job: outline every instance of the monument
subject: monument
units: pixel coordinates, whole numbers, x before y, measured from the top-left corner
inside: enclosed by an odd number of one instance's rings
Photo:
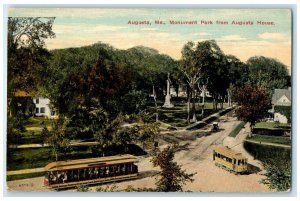
[[[165,102],[163,106],[162,107],[166,108],[170,108],[174,107],[173,103],[172,105],[170,99],[171,99],[170,92],[170,83],[169,74],[168,72],[167,87],[167,91],[165,99]]]

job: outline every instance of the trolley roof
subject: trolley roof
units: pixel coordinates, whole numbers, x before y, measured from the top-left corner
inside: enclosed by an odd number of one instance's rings
[[[85,159],[71,160],[62,161],[52,162],[45,166],[44,170],[47,171],[66,170],[71,169],[86,168],[94,166],[102,166],[118,164],[129,163],[137,162],[137,158],[135,156],[126,154],[127,155],[120,155],[104,157],[92,158]]]
[[[247,158],[242,155],[242,154],[231,149],[227,147],[221,146],[217,146],[219,147],[215,147],[214,150],[216,152],[228,157],[233,158],[238,160],[247,159]]]

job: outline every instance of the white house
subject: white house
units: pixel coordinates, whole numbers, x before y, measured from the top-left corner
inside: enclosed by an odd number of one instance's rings
[[[50,106],[50,100],[48,98],[40,97],[35,97],[34,99],[33,97],[33,102],[35,105],[35,116],[41,116],[51,118],[55,118],[57,116],[55,110],[51,109]]]
[[[272,96],[272,109],[269,111],[274,114],[274,121],[276,121],[280,123],[288,123],[288,117],[287,117],[283,114],[282,114],[277,111],[275,111],[275,107],[278,106],[291,107],[291,87],[287,88],[289,89],[275,89]]]

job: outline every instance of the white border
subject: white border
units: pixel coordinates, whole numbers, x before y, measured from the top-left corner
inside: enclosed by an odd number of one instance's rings
[[[1,44],[3,52],[1,50],[1,60],[3,63],[0,73],[0,91],[2,95],[0,99],[0,125],[1,137],[3,144],[5,144],[6,114],[6,80],[5,57],[4,57],[6,48],[4,42],[5,32],[1,32]],[[235,6],[231,4],[247,5],[247,7],[259,7],[260,4],[263,7],[273,6],[277,7],[283,4],[295,4],[296,12],[299,8],[298,0],[282,0],[278,1],[272,0],[256,0],[248,1],[228,0],[225,5],[224,0],[212,0],[205,2],[201,2],[204,7],[218,7],[218,3],[229,7]],[[299,109],[297,105],[297,101],[299,97],[299,93],[297,93],[297,89],[299,89],[299,83],[297,79],[299,76],[299,70],[297,70],[298,42],[296,35],[294,35],[293,49],[293,62],[292,67],[293,85],[292,89],[293,95],[293,132],[296,136],[299,129],[298,119],[296,114],[299,114]],[[151,3],[165,7],[169,4],[191,7],[189,4],[199,4],[200,2],[196,0],[188,0],[184,1],[176,0],[154,0],[150,1],[128,0],[125,2],[121,0],[106,0],[100,2],[103,7],[115,5],[116,6],[121,5],[124,7],[132,7],[130,4],[146,5],[151,7]],[[210,193],[193,193],[189,194],[167,194],[172,198],[164,197],[160,199],[169,199],[176,200],[181,199],[176,196],[186,196],[185,198],[193,200],[198,198],[192,196],[201,196],[200,200],[207,196],[256,196],[262,196],[266,199],[265,195],[260,193],[253,194],[243,193],[234,194],[230,193],[223,194],[217,193],[212,194]],[[47,0],[43,1],[33,0],[28,0],[25,2],[21,0],[2,0],[2,10],[4,11],[4,4],[22,4],[26,3],[29,7],[33,4],[51,6],[55,3],[57,7],[62,4],[63,7],[68,7],[69,1],[67,0]],[[95,5],[99,6],[97,1],[93,0],[73,1],[72,6],[77,5],[77,7],[81,7],[85,4],[88,8]],[[31,193],[27,194],[21,193],[14,196],[26,196],[25,200],[39,199],[53,200],[53,198],[36,198],[38,197],[31,198],[27,196],[35,196],[38,194]],[[134,195],[116,195],[119,196],[126,196],[126,200],[141,199],[135,196],[149,196],[149,194],[144,195],[135,193]],[[3,197],[3,188],[6,181],[4,175],[5,174],[0,174],[0,179],[4,182],[0,182],[1,192]],[[298,16],[294,16],[294,28],[294,33],[298,31],[295,28],[295,27],[299,27],[299,23]],[[74,199],[78,200],[82,200],[82,195],[87,196],[87,194],[76,193]],[[0,12],[2,18],[1,29],[3,31],[3,25],[5,21],[4,16],[4,12]],[[299,146],[299,138],[293,140],[294,149],[298,143]],[[298,164],[293,166],[293,175],[297,170]],[[274,197],[271,195],[271,200],[284,199],[279,197]],[[90,197],[87,199],[108,199],[106,198],[100,198]],[[295,191],[293,196],[297,196],[298,189],[294,189]],[[0,156],[2,164],[5,164],[4,158]],[[230,200],[240,199],[237,197],[230,198]],[[38,196],[50,196],[43,193]],[[143,197],[142,199],[153,199],[149,197]],[[297,174],[296,180],[299,181],[299,174]],[[153,195],[156,196],[165,196],[166,194],[162,193],[162,195]],[[277,194],[274,196],[286,196],[281,194]],[[16,199],[9,197],[5,197],[5,199]],[[66,196],[63,194],[58,194],[57,196]],[[89,194],[88,196],[97,196],[97,195]],[[294,199],[297,197],[287,198],[290,199]],[[104,194],[110,196],[113,194]],[[4,145],[2,149],[6,149]],[[296,163],[300,163],[298,159]],[[7,194],[5,196],[13,196]],[[134,196],[134,198],[128,197],[130,196]],[[124,199],[120,197],[116,199]],[[3,169],[1,169],[1,173],[2,173]],[[252,200],[254,198],[248,198]],[[59,199],[64,199],[63,197]]]

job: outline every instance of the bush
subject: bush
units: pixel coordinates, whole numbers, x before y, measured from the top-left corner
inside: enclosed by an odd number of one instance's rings
[[[277,136],[281,136],[285,135],[286,132],[290,132],[290,130],[289,129],[277,128],[253,128],[252,134],[253,132],[253,134],[264,135]]]
[[[263,183],[269,186],[270,189],[275,189],[279,191],[286,191],[290,189],[291,185],[291,149],[287,148],[269,146],[251,143],[252,142],[244,142],[244,147],[248,153],[250,153],[256,159],[261,160],[266,171],[265,175],[267,177],[261,181]]]

